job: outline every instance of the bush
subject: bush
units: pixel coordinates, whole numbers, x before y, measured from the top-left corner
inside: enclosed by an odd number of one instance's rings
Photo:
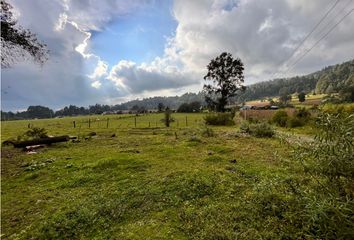
[[[283,110],[280,110],[276,112],[272,118],[272,119],[271,123],[272,122],[281,127],[286,127],[288,119],[289,118],[287,112]]]
[[[275,132],[271,125],[265,122],[252,124],[249,123],[245,121],[241,123],[240,127],[240,131],[244,133],[247,133],[253,136],[258,137],[272,137],[275,133]]]
[[[302,108],[297,110],[296,110],[293,115],[293,117],[289,117],[287,121],[286,126],[290,128],[300,127],[303,126],[310,120],[311,114],[306,108]]]
[[[249,133],[250,131],[250,126],[249,122],[245,121],[242,121],[240,125],[240,131],[243,133]]]
[[[318,175],[327,177],[331,184],[335,183],[336,187],[341,186],[345,188],[343,185],[354,182],[354,130],[354,114],[344,116],[325,113],[323,114],[317,119],[316,124],[319,130],[313,142],[304,146],[300,146],[297,150],[298,158],[307,166],[306,168]]]
[[[326,104],[321,107],[321,111],[326,113],[335,114],[342,114],[353,113],[354,111],[354,103],[348,104],[332,104],[328,103],[330,104]]]
[[[25,133],[25,135],[29,137],[34,139],[37,138],[44,138],[48,137],[47,134],[47,130],[44,128],[32,127],[34,128],[32,128]]]
[[[48,137],[47,132],[48,131],[44,128],[33,127],[21,135],[17,136],[17,141],[22,141],[31,140],[35,139],[44,138]]]
[[[305,121],[304,121],[301,119],[296,117],[292,117],[288,119],[286,126],[290,128],[294,128],[303,126],[305,125]]]
[[[204,117],[204,119],[207,125],[221,125],[226,126],[234,125],[235,123],[233,120],[232,114],[230,113],[218,113],[214,114],[209,114]]]
[[[306,121],[309,120],[310,116],[311,118],[311,113],[305,108],[299,108],[301,109],[297,109],[294,113],[294,117],[296,117],[300,119],[302,119]]]
[[[250,126],[250,133],[252,136],[259,137],[274,137],[272,136],[276,133],[275,132],[271,125],[267,123],[263,122],[264,123],[252,124]]]
[[[295,148],[294,154],[294,158],[302,163],[305,172],[310,177],[316,179],[318,186],[313,194],[306,192],[301,192],[305,197],[303,219],[309,223],[309,230],[313,231],[318,239],[353,239],[353,217],[354,213],[353,208],[353,203],[354,161],[354,114],[348,115],[332,114],[324,113],[316,120],[316,124],[319,130],[313,142],[301,144]]]

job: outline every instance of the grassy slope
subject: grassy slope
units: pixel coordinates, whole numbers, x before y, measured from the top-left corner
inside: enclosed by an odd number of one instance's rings
[[[143,128],[160,119],[163,115],[149,115],[138,118],[138,128],[133,128],[134,118],[115,120],[110,116],[110,128],[106,129],[104,124],[92,123],[90,130],[83,122],[81,128],[72,129],[72,121],[81,122],[88,118],[71,118],[31,121],[36,126],[46,127],[50,134],[79,134],[96,131],[97,137],[78,143],[61,143],[41,150],[38,154],[27,155],[20,151],[7,147],[2,148],[2,239],[9,239],[73,239],[78,238],[101,239],[228,239],[242,238],[254,239],[304,236],[306,224],[299,221],[290,209],[294,196],[286,187],[287,181],[310,181],[306,176],[302,176],[297,164],[282,160],[287,156],[287,149],[277,139],[262,139],[234,136],[235,127],[214,127],[215,137],[202,137],[201,114],[188,114],[189,126],[182,125],[186,114],[174,114],[175,119],[179,119],[179,129],[175,121],[170,129],[162,128]],[[27,129],[28,121],[2,122],[2,140],[16,136]],[[116,133],[117,137],[112,138],[111,133]],[[237,163],[230,163],[234,158]]]

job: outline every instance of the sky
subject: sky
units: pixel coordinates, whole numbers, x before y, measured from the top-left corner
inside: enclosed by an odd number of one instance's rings
[[[112,105],[133,99],[157,96],[169,96],[202,90],[203,77],[206,73],[206,65],[214,58],[226,51],[241,59],[245,66],[245,85],[276,78],[307,74],[327,66],[353,59],[354,41],[354,0],[175,0],[29,0],[7,0],[12,4],[19,24],[35,33],[42,42],[46,43],[50,52],[49,59],[42,67],[30,60],[19,61],[10,68],[1,69],[1,109],[7,111],[17,111],[26,109],[30,105],[42,105],[58,109],[70,104],[81,106],[92,105],[96,103]],[[317,24],[315,30],[308,36]]]

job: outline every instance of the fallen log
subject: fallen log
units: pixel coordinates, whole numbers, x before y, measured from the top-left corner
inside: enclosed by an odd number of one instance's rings
[[[66,135],[62,136],[52,137],[45,138],[42,138],[30,140],[17,142],[13,142],[14,147],[17,148],[23,148],[27,146],[38,145],[44,144],[48,144],[60,142],[65,142],[70,140],[70,137]]]

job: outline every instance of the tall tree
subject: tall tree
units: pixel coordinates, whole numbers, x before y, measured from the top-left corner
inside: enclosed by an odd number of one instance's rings
[[[204,80],[213,82],[204,85],[203,90],[205,95],[205,99],[209,106],[214,106],[218,112],[219,111],[224,112],[227,103],[229,98],[236,96],[239,90],[244,90],[245,88],[243,85],[244,81],[244,77],[243,73],[244,69],[244,66],[242,62],[239,58],[234,59],[230,53],[223,52],[221,55],[211,60],[207,67],[208,73],[204,76]]]
[[[11,65],[23,58],[28,54],[32,57],[35,62],[42,64],[48,59],[48,51],[45,44],[40,42],[37,38],[36,35],[29,30],[25,29],[18,25],[12,14],[12,6],[4,0],[0,0],[1,8],[1,51],[2,49],[1,58],[1,67],[6,68],[11,67]]]

